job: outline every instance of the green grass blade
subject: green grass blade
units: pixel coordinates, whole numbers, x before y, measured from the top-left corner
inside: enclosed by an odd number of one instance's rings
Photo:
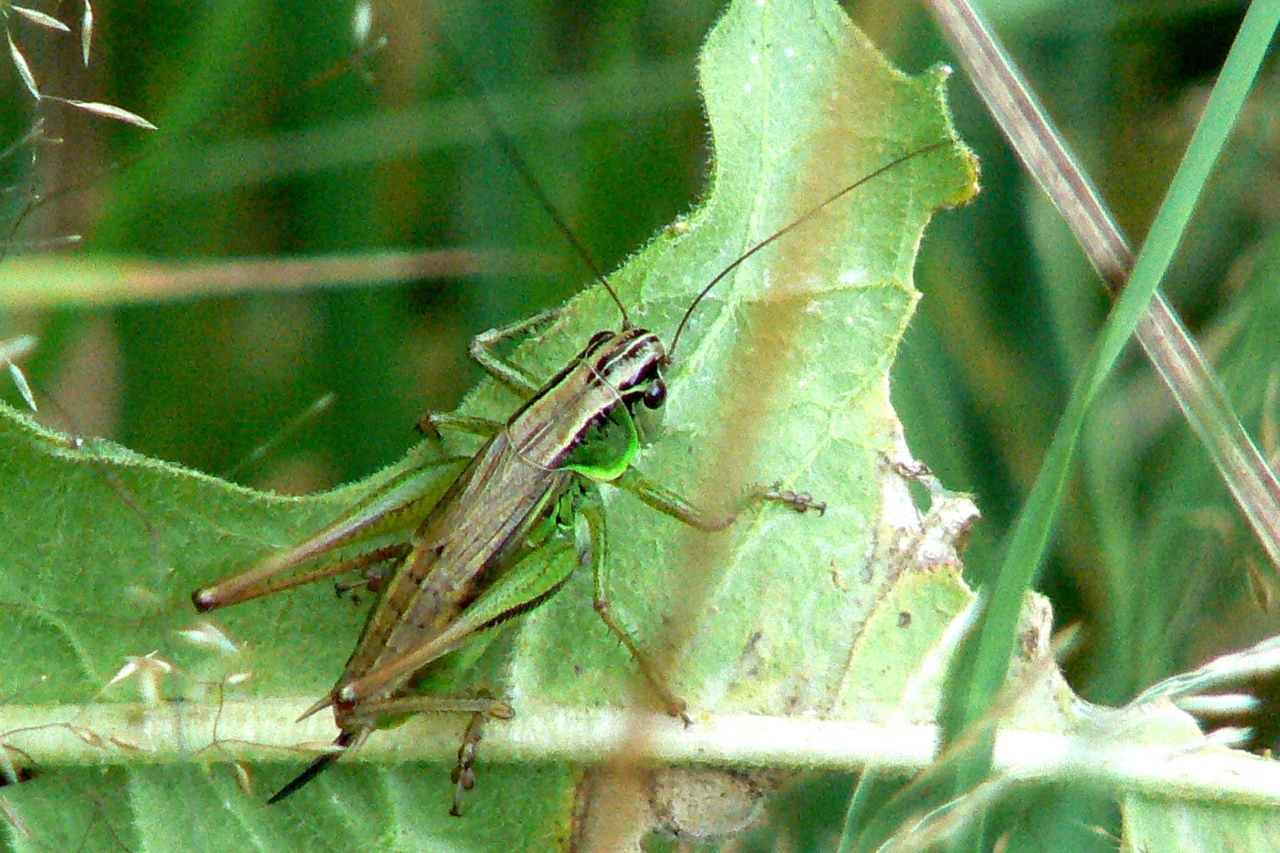
[[[1011,535],[996,585],[986,592],[986,604],[963,658],[958,664],[945,722],[948,739],[955,740],[963,730],[984,718],[1004,680],[1023,599],[1044,560],[1088,407],[1143,317],[1174,254],[1210,172],[1232,128],[1260,66],[1280,16],[1280,1],[1266,0],[1252,5],[1139,257],[1129,283],[1108,320],[1063,415],[1040,474]],[[959,795],[987,776],[992,741],[988,738],[969,764],[958,772],[953,793]]]

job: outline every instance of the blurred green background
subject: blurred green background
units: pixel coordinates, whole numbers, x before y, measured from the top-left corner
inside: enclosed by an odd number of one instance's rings
[[[45,101],[37,108],[10,63],[0,63],[0,149],[20,140],[43,116],[46,139],[12,148],[1,162],[3,224],[14,229],[0,272],[0,340],[34,333],[41,347],[24,365],[51,426],[114,438],[134,449],[262,487],[299,492],[327,488],[387,465],[416,440],[411,426],[425,409],[450,409],[480,372],[465,356],[470,336],[563,300],[590,277],[503,157],[468,93],[437,48],[439,25],[588,253],[608,270],[696,201],[709,175],[709,148],[694,75],[697,51],[721,4],[712,2],[531,2],[377,5],[370,36],[355,38],[351,4],[233,2],[96,5],[92,62],[82,67],[76,36],[43,31],[10,14],[8,28],[45,93],[124,106],[160,125],[154,134]],[[1033,480],[1055,421],[1107,307],[1102,288],[1056,215],[1019,167],[961,72],[951,86],[958,129],[982,160],[984,193],[966,209],[939,214],[926,236],[916,280],[925,297],[894,374],[893,393],[914,452],[953,489],[974,492],[985,515],[966,560],[975,582],[995,567],[999,540]],[[1274,632],[1274,572],[1164,389],[1136,349],[1098,406],[1052,560],[1039,587],[1052,598],[1060,625],[1081,623],[1084,637],[1064,665],[1078,693],[1095,702],[1120,703],[1157,679]],[[1136,245],[1150,220],[1243,14],[1243,3],[1008,0],[983,6]],[[1280,403],[1280,250],[1275,223],[1280,194],[1280,78],[1265,72],[1165,290],[1223,373],[1242,420],[1269,455],[1276,452]],[[874,1],[849,8],[887,53],[911,72],[942,61],[958,67],[921,5]],[[337,400],[257,460],[243,461],[329,391]],[[52,249],[43,241],[83,234],[78,247]],[[0,382],[4,400],[21,405],[13,385]],[[33,192],[46,199],[27,214]]]

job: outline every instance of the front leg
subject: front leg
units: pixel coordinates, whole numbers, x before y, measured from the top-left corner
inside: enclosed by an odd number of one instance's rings
[[[469,350],[470,355],[490,375],[507,386],[523,399],[528,399],[540,390],[542,383],[528,371],[498,356],[494,350],[499,343],[509,338],[527,333],[557,318],[564,309],[557,307],[505,326],[482,333],[473,338]]]
[[[682,719],[687,727],[691,722],[687,714],[687,704],[670,690],[659,668],[655,667],[636,641],[614,614],[610,593],[607,533],[605,515],[598,488],[593,482],[584,485],[577,504],[578,513],[583,523],[574,525],[580,565],[592,567],[594,587],[593,600],[594,606],[602,621],[629,651],[641,672],[668,714]]]
[[[743,511],[761,503],[774,502],[785,504],[802,513],[812,510],[825,515],[826,504],[815,500],[810,493],[784,490],[778,485],[770,487],[756,487],[743,498],[735,509],[722,513],[712,513],[698,507],[668,488],[648,479],[634,469],[629,469],[612,484],[627,491],[650,507],[666,515],[673,517],[694,528],[708,532],[724,530],[731,525]]]
[[[542,383],[525,369],[499,356],[495,348],[507,339],[528,333],[552,321],[561,315],[563,308],[555,307],[508,325],[480,333],[473,338],[469,346],[469,354],[487,373],[517,394],[521,399],[528,400],[541,389]],[[429,412],[420,418],[414,429],[428,437],[439,438],[441,428],[488,437],[500,430],[504,424],[486,419],[452,414]]]

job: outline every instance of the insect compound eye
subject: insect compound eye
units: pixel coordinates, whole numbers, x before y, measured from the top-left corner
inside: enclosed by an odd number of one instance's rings
[[[665,402],[666,392],[665,383],[660,379],[654,382],[645,390],[643,398],[644,405],[650,409],[657,409]]]

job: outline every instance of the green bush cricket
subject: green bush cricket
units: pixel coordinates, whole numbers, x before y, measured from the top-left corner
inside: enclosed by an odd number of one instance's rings
[[[334,690],[309,709],[306,716],[332,705],[340,733],[333,752],[322,755],[269,801],[278,802],[314,778],[346,749],[360,745],[373,730],[416,712],[448,712],[476,714],[454,775],[459,791],[471,786],[471,766],[482,716],[510,717],[511,708],[498,700],[419,695],[413,685],[439,667],[458,667],[486,645],[477,641],[505,622],[542,604],[566,583],[576,563],[554,558],[569,548],[577,549],[577,564],[593,566],[595,607],[605,624],[627,647],[667,713],[684,718],[685,703],[669,691],[636,642],[614,616],[610,604],[604,516],[597,484],[605,482],[630,491],[649,506],[696,528],[712,532],[730,526],[739,512],[708,514],[630,468],[642,440],[635,419],[640,408],[659,409],[666,397],[664,372],[695,308],[717,284],[745,261],[869,181],[904,162],[948,145],[942,141],[905,153],[845,187],[748,250],[715,276],[687,309],[667,348],[654,332],[632,325],[621,302],[603,276],[599,279],[622,313],[621,331],[599,331],[559,374],[543,384],[493,353],[493,345],[554,318],[554,311],[476,337],[470,352],[487,371],[527,401],[505,424],[443,415],[427,416],[427,425],[489,436],[439,501],[424,507],[413,475],[301,544],[271,557],[254,568],[192,594],[197,610],[208,611],[322,579],[385,564],[395,567]],[[381,547],[335,564],[298,570],[313,559],[394,529],[417,525],[408,542]],[[739,510],[761,501],[784,502],[800,512],[826,509],[809,496],[775,488],[757,489],[740,502]]]

